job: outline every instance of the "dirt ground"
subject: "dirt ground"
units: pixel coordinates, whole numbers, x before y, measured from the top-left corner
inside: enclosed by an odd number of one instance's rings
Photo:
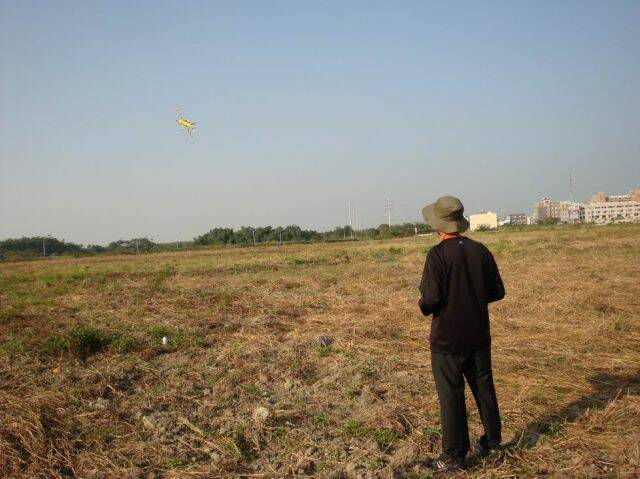
[[[16,478],[274,478],[311,476],[321,478],[432,478],[423,463],[439,451],[439,409],[429,365],[428,322],[417,309],[417,285],[427,251],[438,239],[428,236],[385,241],[215,249],[134,256],[102,256],[0,264],[0,476]],[[640,477],[640,225],[519,229],[471,234],[494,252],[508,292],[505,300],[491,306],[494,372],[503,421],[505,452],[497,462],[485,463],[470,455],[467,470],[454,477],[492,478],[549,477],[567,478]],[[472,439],[482,432],[472,399],[467,398]]]

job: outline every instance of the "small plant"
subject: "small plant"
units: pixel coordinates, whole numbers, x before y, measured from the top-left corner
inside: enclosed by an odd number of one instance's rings
[[[334,254],[336,259],[341,260],[348,263],[351,259],[349,253],[346,251],[339,251]]]
[[[366,427],[362,426],[355,420],[348,420],[343,424],[341,429],[343,433],[349,436],[357,437],[366,435],[367,431]]]
[[[84,358],[91,354],[95,353],[107,347],[112,339],[109,335],[95,328],[88,326],[79,326],[74,328],[69,332],[68,336],[70,347],[69,349],[75,353],[79,357]]]
[[[171,265],[167,265],[159,271],[152,277],[151,284],[152,289],[158,289],[163,286],[164,282],[170,277],[175,275],[176,271],[175,267]]]
[[[295,258],[289,258],[287,262],[291,265],[304,265],[315,264],[319,262],[320,261],[316,258],[299,258],[293,257]]]
[[[165,465],[167,469],[174,469],[185,465],[185,463],[182,459],[178,458],[166,458],[165,461]]]
[[[348,390],[348,395],[350,399],[354,399],[362,395],[362,385],[359,385],[354,388]]]
[[[330,422],[328,418],[324,416],[317,414],[313,416],[313,420],[314,424],[321,426],[328,426]]]
[[[70,346],[69,339],[61,335],[54,335],[47,338],[43,347],[42,352],[47,355],[59,355],[69,350]]]
[[[398,255],[403,253],[403,249],[399,247],[390,247],[388,250],[389,254],[394,255]]]
[[[20,341],[10,339],[0,344],[0,353],[9,356],[14,356],[26,354],[30,348],[27,345]]]
[[[324,357],[328,356],[332,353],[332,349],[331,345],[319,345],[317,348],[320,357]]]
[[[393,430],[387,429],[377,429],[373,431],[373,436],[376,442],[381,449],[385,449],[389,447],[393,442],[399,439],[399,437]]]
[[[253,383],[244,383],[241,387],[248,396],[252,397],[256,397],[261,396],[262,392],[260,388],[257,384]]]
[[[420,472],[412,471],[406,471],[401,475],[402,479],[431,479],[434,477],[432,472],[430,471],[418,471]]]
[[[118,353],[122,354],[130,352],[137,350],[139,346],[137,342],[134,338],[128,337],[124,335],[118,335],[113,338],[109,344],[109,350]]]

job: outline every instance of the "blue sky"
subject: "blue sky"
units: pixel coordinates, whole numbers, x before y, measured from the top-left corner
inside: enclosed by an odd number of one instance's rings
[[[348,200],[356,207],[364,227],[384,223],[384,199],[392,196],[394,222],[419,220],[422,206],[444,194],[458,195],[468,211],[529,212],[532,202],[543,195],[566,199],[568,173],[573,173],[575,199],[585,199],[599,190],[620,194],[640,185],[640,2],[522,2],[500,1],[476,2],[264,2],[51,2],[1,1],[0,14],[0,238],[46,234],[81,243],[104,243],[122,237],[149,236],[159,241],[188,239],[215,226],[298,224],[319,230],[346,223]],[[177,128],[175,107],[199,124],[193,141]]]

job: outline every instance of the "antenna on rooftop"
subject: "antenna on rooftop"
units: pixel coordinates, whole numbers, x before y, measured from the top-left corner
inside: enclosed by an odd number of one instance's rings
[[[569,199],[573,204],[573,185],[572,176],[570,172],[568,178],[569,195]]]

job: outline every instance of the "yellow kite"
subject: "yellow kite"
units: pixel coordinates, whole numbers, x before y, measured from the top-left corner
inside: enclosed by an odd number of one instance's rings
[[[176,109],[176,111],[178,115],[178,119],[177,121],[180,126],[183,127],[190,137],[193,137],[193,132],[195,128],[196,123],[185,118],[182,115],[178,109]]]

